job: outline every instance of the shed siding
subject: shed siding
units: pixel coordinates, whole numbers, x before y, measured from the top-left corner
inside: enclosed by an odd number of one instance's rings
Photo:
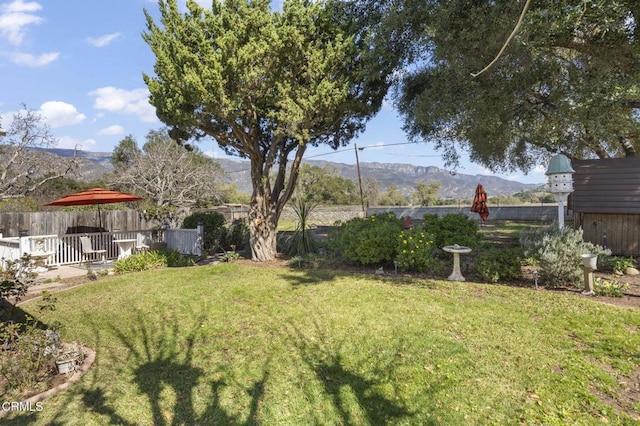
[[[574,192],[572,196],[571,206],[574,213],[603,213],[626,214],[640,214],[640,158],[619,158],[615,159],[587,160],[572,160],[572,166],[576,172],[573,177],[574,181]]]
[[[592,213],[574,213],[574,228],[582,227],[583,231],[583,239],[610,249],[613,255],[628,256],[640,256],[640,215],[634,214],[614,214]]]

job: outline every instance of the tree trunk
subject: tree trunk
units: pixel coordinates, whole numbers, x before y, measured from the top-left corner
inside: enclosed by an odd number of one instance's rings
[[[277,225],[279,214],[276,210],[274,203],[270,203],[263,198],[253,195],[249,215],[250,244],[251,250],[252,260],[262,262],[274,260],[277,254]]]
[[[274,164],[277,140],[273,140],[273,153],[265,158],[257,155],[251,158],[251,174],[253,190],[249,213],[250,244],[252,255],[252,260],[261,262],[274,260],[277,255],[277,225],[284,206],[292,194],[297,178],[298,172],[305,149],[297,144],[293,144],[280,150],[277,165],[277,172],[274,176],[272,188],[271,174]],[[290,169],[287,178],[287,157],[296,146],[298,148]]]

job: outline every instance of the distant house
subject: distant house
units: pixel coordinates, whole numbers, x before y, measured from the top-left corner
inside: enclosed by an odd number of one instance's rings
[[[571,164],[575,171],[574,178],[574,191],[570,198],[568,207],[573,216],[574,228],[582,227],[584,234],[584,240],[609,248],[614,255],[631,256],[640,256],[640,158],[618,158],[616,159],[586,160],[573,160]]]

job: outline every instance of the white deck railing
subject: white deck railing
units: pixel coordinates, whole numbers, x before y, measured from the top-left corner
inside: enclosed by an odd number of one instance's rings
[[[34,258],[38,257],[41,262],[47,266],[74,264],[80,263],[83,259],[82,246],[80,240],[80,236],[88,236],[91,240],[93,249],[106,249],[105,260],[116,259],[119,253],[118,244],[113,240],[136,239],[135,250],[152,248],[154,242],[166,242],[167,248],[178,251],[182,254],[201,255],[202,227],[196,229],[168,229],[163,232],[148,230],[119,231],[111,232],[58,235],[44,235],[21,237],[4,237],[0,233],[0,266],[4,266],[4,260],[17,260],[25,253],[30,253]]]

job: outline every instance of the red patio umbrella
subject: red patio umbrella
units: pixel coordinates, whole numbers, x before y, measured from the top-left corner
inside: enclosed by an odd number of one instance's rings
[[[69,195],[44,205],[49,206],[67,206],[90,205],[98,205],[98,214],[100,223],[100,227],[102,230],[102,223],[100,211],[100,205],[105,204],[136,201],[142,200],[143,198],[136,195],[110,190],[99,188],[95,188]]]
[[[487,194],[482,185],[478,184],[470,211],[472,212],[479,213],[480,217],[483,222],[486,221],[489,215],[489,210],[487,204]]]

